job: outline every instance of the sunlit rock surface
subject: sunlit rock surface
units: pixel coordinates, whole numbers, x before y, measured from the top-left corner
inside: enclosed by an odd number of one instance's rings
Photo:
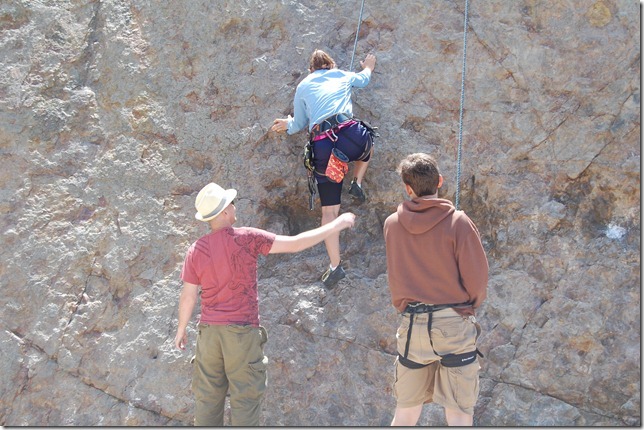
[[[354,114],[378,126],[380,134],[364,185],[370,201],[358,206],[345,194],[341,210],[357,213],[357,227],[341,235],[347,279],[328,292],[318,280],[328,261],[322,244],[297,255],[272,255],[260,260],[260,311],[268,332],[269,382],[261,423],[278,426],[384,426],[390,423],[395,405],[392,392],[397,316],[389,300],[382,223],[404,197],[395,167],[406,154],[425,150],[438,158],[446,181],[441,196],[455,201],[460,176],[459,205],[479,226],[490,263],[489,296],[477,315],[482,325],[481,393],[474,415],[479,426],[640,426],[640,5],[632,0],[567,1],[470,1],[460,171],[458,145],[465,1],[388,1],[366,1],[353,68],[371,51],[378,60],[370,86],[354,93]],[[2,236],[0,275],[0,424],[10,426],[191,425],[193,417],[190,359],[194,352],[194,324],[187,352],[173,349],[183,255],[188,245],[207,231],[194,217],[194,197],[210,181],[238,189],[238,223],[292,235],[319,225],[319,202],[311,213],[301,155],[305,134],[286,137],[268,132],[274,118],[291,114],[295,86],[307,75],[308,57],[314,48],[327,49],[341,68],[350,69],[361,1],[79,1],[39,2],[11,0],[0,3],[0,225]],[[418,424],[445,425],[441,407],[428,406]]]

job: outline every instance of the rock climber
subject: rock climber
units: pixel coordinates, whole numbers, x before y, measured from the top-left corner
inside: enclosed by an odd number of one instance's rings
[[[309,74],[297,87],[294,99],[294,112],[293,117],[275,119],[271,131],[293,134],[308,126],[309,136],[312,146],[314,174],[322,208],[321,224],[325,225],[338,217],[340,208],[343,179],[336,183],[328,177],[326,173],[332,151],[336,148],[347,157],[349,162],[355,162],[352,180],[348,192],[362,203],[367,199],[362,186],[362,182],[373,150],[373,138],[375,133],[368,123],[357,121],[353,118],[351,97],[352,87],[362,88],[368,85],[377,60],[373,54],[368,54],[360,64],[364,69],[358,73],[344,71],[337,68],[334,59],[322,50],[316,49],[311,55],[309,65]],[[325,287],[330,288],[347,275],[341,265],[339,232],[329,236],[324,242],[331,264],[321,277]]]

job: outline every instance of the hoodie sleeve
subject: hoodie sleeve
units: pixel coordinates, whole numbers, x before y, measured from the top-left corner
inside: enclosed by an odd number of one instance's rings
[[[475,309],[479,307],[486,297],[486,293],[488,281],[488,263],[478,230],[474,224],[463,212],[459,220],[456,256],[462,286],[468,293]]]

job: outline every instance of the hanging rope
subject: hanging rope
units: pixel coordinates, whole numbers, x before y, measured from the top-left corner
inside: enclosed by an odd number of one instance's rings
[[[351,62],[350,68],[349,71],[353,71],[353,67],[354,61],[357,45],[360,28],[360,27],[362,20],[364,6],[365,0],[362,0],[362,2],[360,12],[357,29],[356,34]]]
[[[468,14],[469,0],[466,0],[465,4],[464,19],[463,44],[462,74],[461,85],[460,109],[459,122],[458,147],[457,154],[457,165],[456,186],[455,206],[458,211],[459,206],[460,186],[461,164],[462,140],[463,119],[464,101],[465,80],[466,66],[467,35],[468,23]]]

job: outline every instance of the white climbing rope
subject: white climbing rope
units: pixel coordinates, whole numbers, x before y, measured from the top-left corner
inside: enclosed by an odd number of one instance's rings
[[[351,62],[349,71],[353,71],[353,67],[354,61],[357,45],[359,35],[360,27],[362,20],[363,13],[365,0],[362,0],[359,18],[357,27],[356,34]]]
[[[459,207],[460,187],[461,165],[462,141],[463,120],[464,102],[465,79],[466,67],[467,34],[468,24],[468,16],[469,0],[466,0],[465,4],[464,19],[463,44],[462,74],[461,79],[460,113],[459,118],[458,150],[457,151],[457,166],[456,185],[455,206],[457,210]]]

